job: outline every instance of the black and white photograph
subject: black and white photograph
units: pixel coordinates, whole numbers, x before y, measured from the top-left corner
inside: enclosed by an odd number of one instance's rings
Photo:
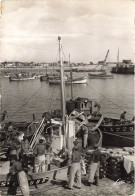
[[[135,117],[134,99],[135,39],[134,35],[135,31],[135,0],[0,0],[0,196],[109,196],[135,196],[134,181],[135,162],[134,159],[134,137]]]

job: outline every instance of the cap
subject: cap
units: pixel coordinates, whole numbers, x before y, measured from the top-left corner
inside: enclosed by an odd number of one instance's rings
[[[45,140],[45,139],[42,135],[39,139]]]

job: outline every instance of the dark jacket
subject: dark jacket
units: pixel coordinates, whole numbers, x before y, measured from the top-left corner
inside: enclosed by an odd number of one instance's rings
[[[93,162],[93,163],[97,163],[101,161],[101,157],[102,155],[100,150],[99,149],[95,149],[97,150],[93,151],[92,155],[90,159],[90,163]]]

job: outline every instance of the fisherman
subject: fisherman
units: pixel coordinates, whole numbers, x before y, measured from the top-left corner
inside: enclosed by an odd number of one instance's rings
[[[4,121],[5,120],[7,115],[7,111],[6,110],[2,113],[1,120],[2,121]]]
[[[58,154],[59,157],[65,160],[62,161],[64,162],[61,162],[60,167],[62,167],[67,166],[71,164],[71,155],[69,150],[68,150],[64,145]]]
[[[7,137],[10,139],[15,137],[17,133],[17,129],[14,128],[12,122],[9,122],[9,124],[7,130]]]
[[[94,108],[97,108],[95,112],[96,117],[98,115],[101,108],[101,105],[96,101],[94,101]]]
[[[85,149],[87,147],[88,139],[88,127],[85,125],[82,126],[83,134],[83,148]]]
[[[66,188],[70,190],[73,190],[74,179],[76,176],[77,188],[80,189],[81,189],[81,157],[82,153],[81,153],[78,145],[78,141],[74,141],[74,146],[72,150],[71,160],[72,162],[69,174],[68,184]]]
[[[34,167],[35,173],[45,172],[45,155],[46,151],[45,138],[43,137],[42,136],[39,140],[39,144],[36,145],[34,150],[33,153],[35,156],[35,160]]]
[[[10,158],[11,160],[13,154],[13,156],[16,155],[17,157],[17,159],[19,159],[18,148],[19,150],[20,146],[18,139],[17,141],[16,138],[12,138],[12,140],[10,144],[10,149],[9,147],[10,151]]]
[[[120,116],[120,122],[125,122],[126,121],[126,117],[125,116],[127,112],[125,110]]]
[[[23,196],[28,196],[30,195],[29,190],[28,180],[26,174],[23,169],[22,166],[21,162],[18,160],[17,161],[17,157],[18,156],[14,155],[11,160],[12,165],[11,167],[10,174],[13,175],[17,175],[19,185]]]
[[[91,183],[92,185],[95,177],[95,185],[98,186],[99,180],[99,170],[101,158],[101,152],[97,144],[94,144],[94,149],[96,150],[94,150],[90,159],[90,167],[88,179],[88,184],[86,185],[91,186]]]
[[[30,148],[30,144],[26,136],[23,136],[23,140],[21,142],[21,152],[22,164],[24,168],[28,168],[28,153]]]

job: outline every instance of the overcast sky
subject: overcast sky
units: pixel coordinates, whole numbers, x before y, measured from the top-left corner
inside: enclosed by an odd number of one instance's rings
[[[108,61],[116,61],[118,48],[120,52],[120,60],[125,59],[129,59],[134,60],[133,38],[134,28],[134,0],[11,0],[4,0],[3,4],[4,8],[1,18],[1,41],[0,43],[1,61],[10,60],[20,61],[51,62],[58,60],[58,44],[57,37],[62,36],[62,41],[64,56],[64,60],[68,60],[69,52],[71,56],[71,62],[84,62],[88,63],[91,61],[96,62],[100,60],[103,60],[108,49],[110,50]]]

